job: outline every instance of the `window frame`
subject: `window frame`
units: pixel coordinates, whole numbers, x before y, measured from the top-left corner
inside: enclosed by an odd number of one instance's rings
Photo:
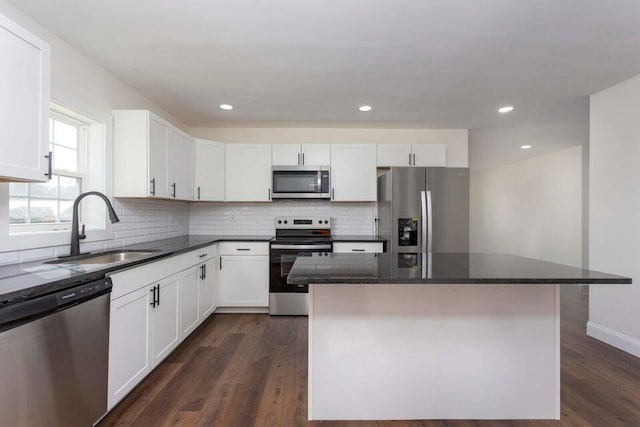
[[[62,112],[60,108],[52,104],[49,110],[49,120],[53,120],[73,126],[77,129],[77,165],[76,172],[67,170],[52,168],[52,176],[73,178],[80,179],[79,195],[83,192],[83,186],[87,178],[88,128],[90,123],[80,120]],[[56,222],[46,223],[33,223],[13,224],[9,223],[9,233],[12,235],[18,235],[32,233],[43,233],[50,232],[71,231],[72,221],[62,221],[58,217]],[[27,196],[15,196],[15,198],[22,198],[26,199],[29,207],[28,211],[30,214],[30,208],[32,200],[55,200],[51,198],[32,196],[30,188],[31,184],[27,184],[28,186]],[[55,157],[55,146],[65,147],[53,141],[53,135],[50,135],[49,145],[54,153]],[[59,205],[61,201],[69,202],[71,199],[61,199],[59,192],[60,185],[58,180],[58,195],[56,199],[58,204],[58,215],[59,213]],[[30,217],[26,218],[30,221]]]

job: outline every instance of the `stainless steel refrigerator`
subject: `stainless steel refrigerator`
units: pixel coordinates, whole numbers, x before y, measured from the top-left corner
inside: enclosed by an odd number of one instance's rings
[[[469,252],[469,170],[465,168],[423,167],[392,167],[378,178],[378,229],[380,236],[388,239],[388,251],[402,253],[435,252]]]

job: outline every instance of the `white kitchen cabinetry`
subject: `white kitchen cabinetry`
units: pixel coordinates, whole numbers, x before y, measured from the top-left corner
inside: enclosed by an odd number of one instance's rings
[[[190,252],[115,273],[111,277],[113,281],[113,289],[111,296],[109,350],[108,410],[112,408],[167,356],[204,320],[215,310],[216,304],[215,274],[202,280],[200,266],[206,263],[213,273],[216,269],[217,258],[214,245],[199,250]]]
[[[43,182],[48,181],[50,172],[49,141],[50,64],[50,46],[4,16],[0,14],[0,50],[2,57],[0,64],[0,140],[0,182],[20,181]]]
[[[331,144],[331,184],[332,188],[331,201],[376,201],[377,193],[376,148],[375,144]]]
[[[195,170],[194,190],[195,194],[195,200],[208,201],[224,201],[225,197],[225,145],[221,143],[200,139],[196,139],[194,160]]]
[[[169,154],[169,163],[168,172],[172,198],[180,200],[194,200],[193,174],[193,154],[194,156],[193,140],[190,136],[176,128],[172,128],[170,133]]]
[[[183,200],[193,200],[193,139],[160,117],[146,110],[114,110],[114,197],[157,198],[173,198]]]
[[[225,175],[226,201],[271,201],[271,144],[227,144],[225,148]]]
[[[149,373],[151,369],[163,360],[180,342],[178,326],[178,277],[174,275],[112,300],[111,304],[109,350],[109,381],[108,408],[112,407]],[[116,277],[114,284],[119,282]]]
[[[431,166],[446,166],[446,145],[442,144],[423,144],[377,144],[377,166],[381,167],[404,166],[433,167]]]
[[[181,308],[180,323],[180,332],[182,338],[186,338],[199,324],[199,317],[198,313],[199,307],[198,299],[199,289],[199,278],[200,268],[195,266],[183,272],[180,282],[180,304]]]
[[[268,307],[269,293],[269,259],[268,252],[269,244],[265,242],[225,242],[220,245],[218,307]]]
[[[359,253],[383,253],[384,244],[381,242],[360,242],[356,241],[350,242],[337,242],[333,241],[333,253]]]
[[[331,152],[329,144],[274,144],[272,147],[272,160],[273,166],[326,166],[330,164]]]
[[[208,260],[202,265],[198,283],[199,318],[199,322],[204,321],[210,314],[214,312],[217,307],[217,291],[216,287],[217,281],[217,272],[219,261],[218,255]]]

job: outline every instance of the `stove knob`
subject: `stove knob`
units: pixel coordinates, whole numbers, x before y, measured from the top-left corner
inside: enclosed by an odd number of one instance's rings
[[[282,221],[280,220],[277,221],[278,224],[282,224]]]
[[[330,222],[327,220],[325,220],[324,223],[327,224]]]
[[[284,224],[288,224],[288,221],[286,220],[285,219]]]

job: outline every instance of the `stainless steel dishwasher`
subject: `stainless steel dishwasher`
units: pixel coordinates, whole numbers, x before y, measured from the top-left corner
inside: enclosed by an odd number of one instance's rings
[[[0,306],[0,426],[33,427],[47,426],[84,427],[91,426],[107,412],[108,343],[111,279],[107,278],[76,286],[58,292]]]

